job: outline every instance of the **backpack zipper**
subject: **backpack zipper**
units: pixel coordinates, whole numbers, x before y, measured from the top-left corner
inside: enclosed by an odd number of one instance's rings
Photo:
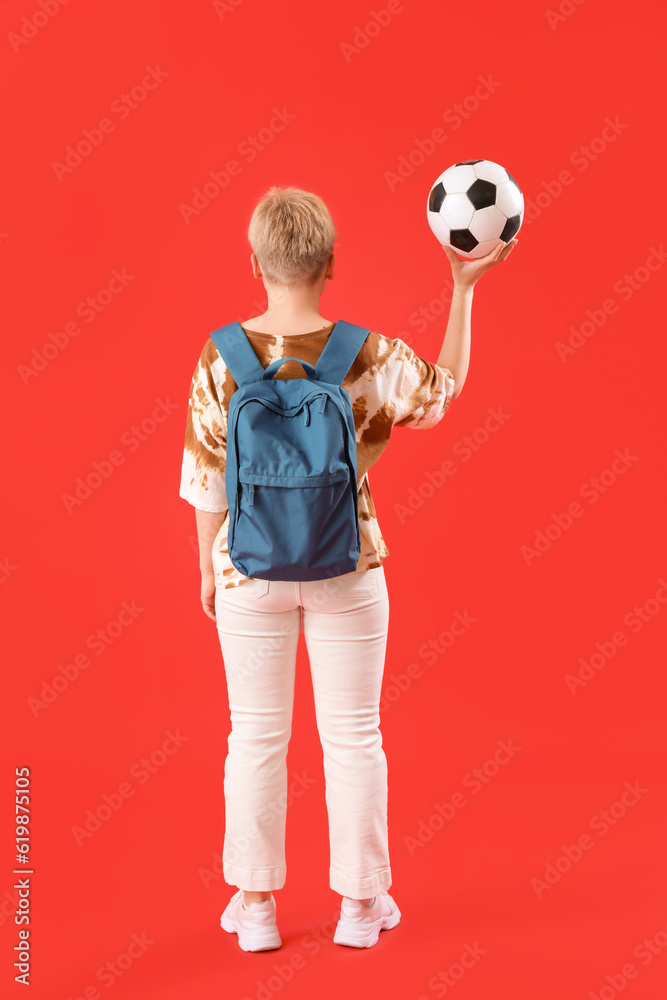
[[[320,401],[318,411],[321,414],[324,410],[327,399],[327,395],[323,393],[318,396],[311,397],[304,402],[305,418],[306,427],[310,422],[310,406],[318,397]]]

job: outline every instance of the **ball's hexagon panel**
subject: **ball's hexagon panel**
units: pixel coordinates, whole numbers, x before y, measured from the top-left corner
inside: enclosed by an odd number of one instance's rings
[[[448,194],[445,198],[440,213],[443,218],[450,229],[465,229],[469,227],[474,215],[475,211],[466,194],[460,193],[458,194]]]
[[[451,166],[437,179],[442,182],[445,188],[446,194],[461,193],[465,193],[477,178],[474,169],[473,165],[465,165],[461,166]]]
[[[450,230],[442,217],[439,213],[428,212],[427,216],[430,227],[437,240],[442,244],[449,243]]]
[[[524,206],[523,197],[520,191],[514,183],[509,180],[497,186],[496,199],[496,206],[502,212],[506,219],[515,215],[520,215],[523,211]]]
[[[479,243],[493,240],[497,241],[506,223],[506,218],[495,205],[475,212],[473,219],[469,227],[470,231]]]
[[[498,240],[488,240],[490,241],[480,242],[475,249],[474,254],[475,259],[485,256],[495,250],[500,241]]]
[[[508,177],[506,169],[500,165],[490,160],[481,160],[475,166],[475,172],[478,178],[484,180],[488,181],[497,185],[507,181]]]

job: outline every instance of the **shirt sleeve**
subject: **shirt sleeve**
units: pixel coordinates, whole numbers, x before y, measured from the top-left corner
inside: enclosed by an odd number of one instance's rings
[[[395,339],[397,347],[392,360],[394,365],[399,366],[394,397],[395,415],[393,426],[427,429],[434,427],[446,413],[452,398],[456,382],[451,371],[422,359],[403,340]]]
[[[198,509],[209,512],[224,512],[229,509],[225,482],[227,417],[221,402],[222,392],[212,369],[212,353],[208,343],[200,357],[192,378],[186,421],[185,442],[182,461],[179,495]]]

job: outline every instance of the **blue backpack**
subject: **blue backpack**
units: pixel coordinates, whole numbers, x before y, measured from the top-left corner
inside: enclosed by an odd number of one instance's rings
[[[234,321],[210,334],[237,387],[229,402],[225,480],[229,507],[228,548],[232,564],[245,576],[271,580],[306,581],[324,579],[356,570],[361,548],[358,511],[356,433],[350,395],[341,385],[368,335],[370,330],[339,320],[335,325],[316,365],[291,356],[276,360],[263,369],[240,323]],[[287,360],[299,361],[307,378],[274,379],[274,375]]]

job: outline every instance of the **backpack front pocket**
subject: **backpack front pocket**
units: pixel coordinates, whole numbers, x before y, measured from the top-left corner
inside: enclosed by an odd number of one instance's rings
[[[266,575],[271,579],[307,579],[309,570],[317,580],[319,570],[323,576],[336,571],[336,565],[349,565],[350,555],[357,547],[355,510],[351,509],[357,497],[352,494],[348,467],[333,473],[317,477],[277,477],[247,474],[239,480],[236,515],[230,553],[236,566],[245,566],[247,575]]]

